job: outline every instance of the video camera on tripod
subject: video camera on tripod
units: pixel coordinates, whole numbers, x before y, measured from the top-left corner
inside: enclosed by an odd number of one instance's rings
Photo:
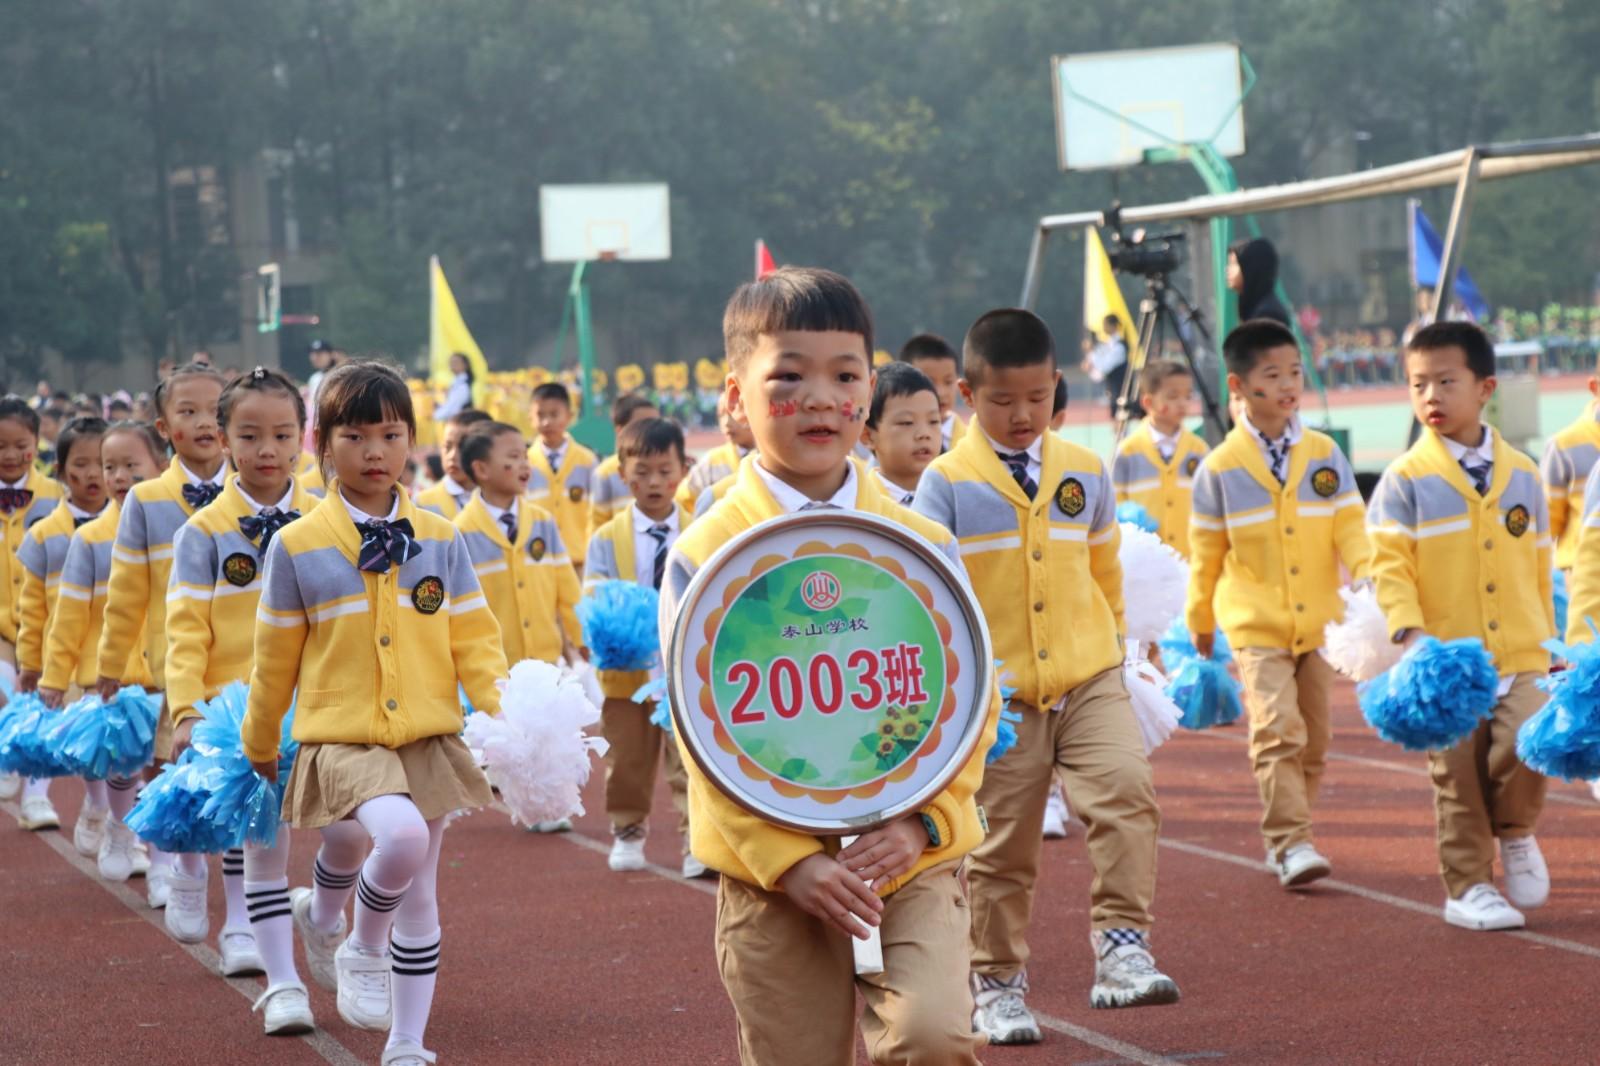
[[[1149,234],[1142,228],[1134,230],[1131,236],[1124,234],[1121,201],[1115,201],[1103,215],[1104,225],[1110,232],[1111,242],[1107,250],[1108,257],[1114,270],[1147,278],[1165,278],[1180,268],[1182,261],[1181,243],[1187,235],[1180,230],[1157,234]]]

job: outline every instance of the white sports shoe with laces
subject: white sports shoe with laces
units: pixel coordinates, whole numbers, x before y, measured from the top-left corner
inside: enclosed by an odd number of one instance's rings
[[[1180,994],[1177,984],[1156,967],[1147,943],[1142,937],[1131,936],[1131,930],[1108,930],[1091,932],[1091,941],[1096,957],[1095,978],[1090,997],[1091,1006],[1098,1009],[1170,1004],[1178,1002]]]
[[[1461,928],[1479,931],[1494,931],[1524,928],[1526,919],[1521,912],[1512,907],[1492,884],[1485,882],[1471,886],[1460,899],[1448,899],[1444,909],[1444,916],[1447,923]]]
[[[2,773],[0,777],[0,801],[13,799],[20,791],[22,787],[22,778],[16,773]]]
[[[85,804],[81,809],[74,826],[73,840],[75,849],[79,854],[89,858],[97,857],[102,843],[105,839],[109,817],[109,809],[94,809]]]
[[[1302,887],[1330,875],[1332,865],[1327,858],[1320,854],[1312,844],[1308,842],[1289,847],[1280,861],[1269,852],[1267,861],[1278,877],[1281,886],[1288,888]]]
[[[97,855],[97,868],[100,876],[107,881],[124,882],[132,876],[137,838],[120,820],[114,819],[109,822]]]
[[[312,888],[302,886],[292,889],[290,893],[294,924],[304,947],[308,970],[316,983],[327,990],[334,991],[338,989],[336,953],[348,934],[348,921],[342,912],[336,927],[332,932],[325,932],[312,924],[310,914],[313,892]]]
[[[381,1066],[433,1066],[437,1060],[436,1053],[425,1050],[415,1043],[407,1041],[386,1048],[382,1054]]]
[[[244,976],[264,973],[264,967],[254,934],[250,929],[224,928],[219,936],[220,970],[223,976]]]
[[[1068,822],[1070,815],[1059,785],[1052,780],[1051,790],[1048,795],[1042,830],[1043,839],[1063,839],[1069,835]]]
[[[30,831],[59,828],[60,824],[59,816],[47,794],[24,796],[21,802],[18,823],[20,828]]]
[[[306,988],[301,982],[285,982],[268,987],[256,1001],[252,1009],[263,1013],[264,1032],[268,1035],[288,1035],[301,1034],[312,1031],[315,1024]]]
[[[198,943],[204,940],[209,930],[209,917],[206,906],[208,879],[204,877],[195,878],[183,874],[174,869],[169,873],[167,898],[163,918],[166,929],[174,938],[183,943]]]
[[[337,1006],[341,1018],[354,1027],[385,1032],[390,1028],[392,1017],[392,1000],[391,995],[392,961],[389,953],[375,954],[359,950],[347,938],[334,953],[337,975]]]
[[[1008,979],[999,979],[976,974],[971,975],[974,993],[973,1031],[985,1034],[991,1044],[1010,1044],[1014,1045],[1038,1043],[1042,1038],[1041,1028],[1024,1001],[1027,988],[1026,972],[1021,972]]]
[[[1548,868],[1535,838],[1531,836],[1499,840],[1499,848],[1506,896],[1514,906],[1525,910],[1538,908],[1548,900],[1550,885]]]

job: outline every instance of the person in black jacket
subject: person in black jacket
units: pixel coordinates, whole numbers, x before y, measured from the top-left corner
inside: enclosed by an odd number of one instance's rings
[[[1263,318],[1273,320],[1292,328],[1288,310],[1275,295],[1279,263],[1278,253],[1272,243],[1264,238],[1251,238],[1235,242],[1229,250],[1227,282],[1229,288],[1238,294],[1238,313],[1240,322]]]

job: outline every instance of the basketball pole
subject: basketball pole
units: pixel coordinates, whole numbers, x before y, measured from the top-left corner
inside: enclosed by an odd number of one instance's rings
[[[572,427],[572,436],[585,446],[603,453],[611,452],[615,445],[613,425],[604,411],[603,397],[596,385],[594,347],[588,285],[586,275],[587,259],[575,263],[563,309],[556,345],[556,362],[558,372],[564,350],[567,327],[571,321],[579,358],[579,388],[582,399],[580,415]]]

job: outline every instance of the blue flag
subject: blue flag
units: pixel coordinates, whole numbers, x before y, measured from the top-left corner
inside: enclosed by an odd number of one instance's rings
[[[1444,242],[1418,205],[1413,208],[1412,281],[1417,288],[1432,290],[1438,285]],[[1491,310],[1465,268],[1458,269],[1453,289],[1454,297],[1480,321],[1487,321],[1491,316]],[[1448,309],[1440,309],[1441,316]]]

